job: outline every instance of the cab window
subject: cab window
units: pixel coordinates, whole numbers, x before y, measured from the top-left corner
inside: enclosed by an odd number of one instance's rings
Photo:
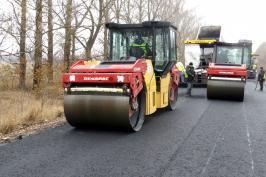
[[[177,51],[176,46],[176,34],[174,30],[171,30],[170,33],[170,37],[171,51],[170,49],[171,53],[171,60],[175,60],[173,61],[177,60],[176,52],[177,54],[176,49]]]
[[[251,58],[250,52],[251,54],[250,48],[246,47],[244,49],[243,64],[247,64],[246,65],[248,68],[251,64],[251,60],[250,62]]]
[[[170,49],[169,43],[170,45],[169,38],[169,34],[166,29],[157,29],[155,33],[156,35],[155,40],[156,44],[155,55],[155,70],[160,71],[158,72],[164,71],[164,70],[167,65],[169,61],[169,54],[170,52],[169,47]]]

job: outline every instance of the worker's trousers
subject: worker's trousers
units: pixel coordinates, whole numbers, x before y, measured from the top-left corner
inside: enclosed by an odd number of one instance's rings
[[[260,86],[260,90],[263,91],[263,81],[259,81]]]
[[[183,84],[185,82],[185,78],[184,73],[180,71],[179,73],[180,75],[180,79]]]
[[[191,93],[193,85],[191,82],[187,82],[187,95],[190,95],[191,97]]]

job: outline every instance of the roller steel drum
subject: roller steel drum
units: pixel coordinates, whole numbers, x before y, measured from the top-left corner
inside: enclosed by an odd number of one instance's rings
[[[208,80],[207,87],[207,97],[210,99],[230,99],[234,100],[243,101],[244,97],[245,82],[237,81],[231,81],[213,80]]]
[[[138,98],[139,104],[138,108],[133,115],[129,116],[129,110],[131,109],[129,96],[115,95],[81,95],[75,94],[77,95],[66,94],[64,97],[64,110],[67,121],[74,127],[93,127],[97,126],[111,128],[120,128],[124,130],[130,130],[136,131],[140,130],[144,120],[145,108],[145,98],[144,101],[142,96]]]

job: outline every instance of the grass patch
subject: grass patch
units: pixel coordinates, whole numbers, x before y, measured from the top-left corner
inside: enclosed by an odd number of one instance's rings
[[[54,89],[50,88],[45,90],[47,91],[41,94],[43,95],[36,97],[34,93],[30,92],[20,91],[1,91],[0,94],[0,135],[8,134],[24,127],[28,127],[35,124],[54,121],[63,115],[63,100],[54,92],[61,92],[55,88]],[[49,90],[54,94],[55,95],[49,95]],[[57,95],[57,97],[54,96]]]

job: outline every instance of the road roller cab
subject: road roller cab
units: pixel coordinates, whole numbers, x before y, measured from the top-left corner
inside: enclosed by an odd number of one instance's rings
[[[169,22],[150,21],[139,24],[123,24],[109,23],[105,25],[109,30],[110,49],[108,58],[102,61],[96,60],[79,60],[71,66],[69,73],[63,74],[63,84],[65,89],[64,102],[65,115],[68,122],[75,127],[92,126],[102,126],[122,128],[129,130],[137,131],[141,128],[144,121],[144,116],[152,114],[159,108],[168,108],[172,110],[176,109],[177,103],[178,88],[179,78],[178,71],[175,65],[177,59],[176,34],[176,28]]]
[[[244,90],[246,81],[247,73],[247,65],[249,61],[250,53],[249,45],[241,42],[237,43],[228,43],[220,42],[216,44],[214,54],[214,59],[213,63],[210,63],[208,69],[207,95],[208,98],[212,98],[233,99],[243,101],[244,97]]]

